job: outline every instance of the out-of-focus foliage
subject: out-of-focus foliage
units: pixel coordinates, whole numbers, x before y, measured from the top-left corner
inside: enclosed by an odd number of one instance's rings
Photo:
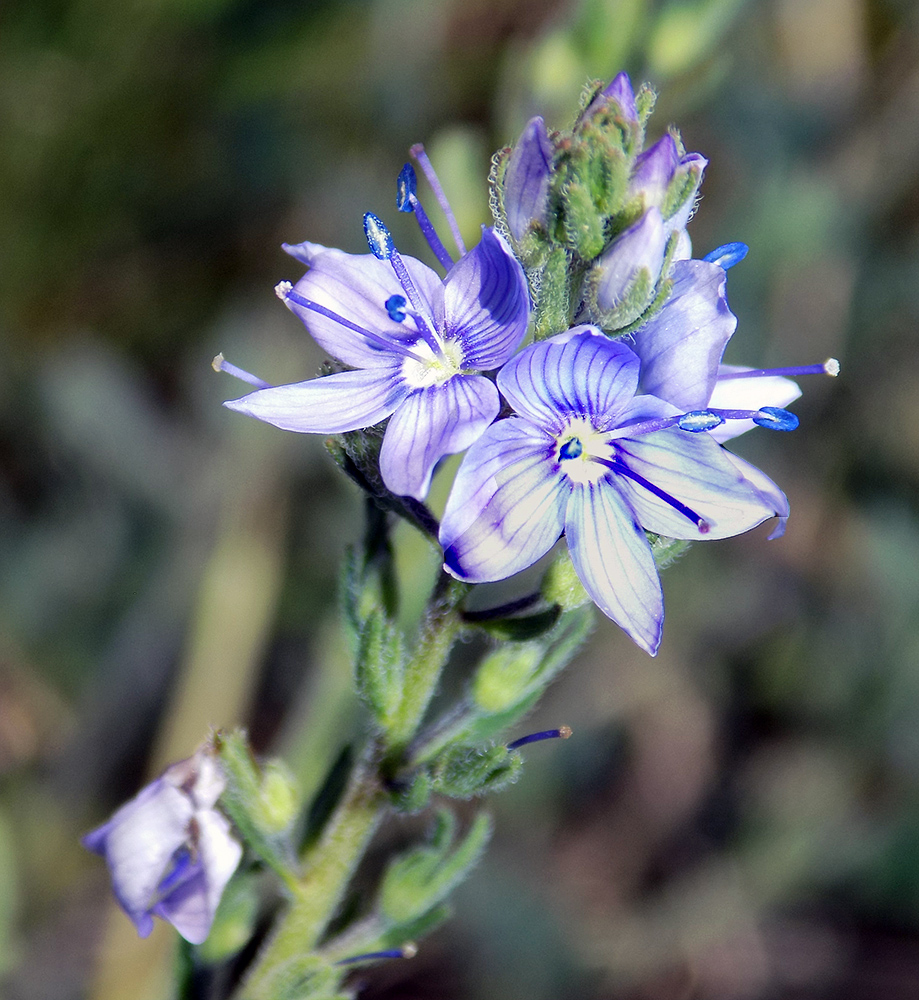
[[[793,511],[784,540],[749,537],[694,548],[665,573],[668,631],[655,661],[604,624],[526,726],[572,725],[574,739],[527,747],[525,777],[495,801],[495,837],[478,871],[454,899],[456,914],[412,962],[365,972],[366,996],[557,999],[909,997],[919,990],[919,125],[919,13],[909,0],[582,0],[561,6],[542,0],[142,0],[10,0],[0,12],[0,362],[0,971],[5,995],[21,1000],[168,996],[171,938],[136,941],[110,906],[104,872],[76,841],[165,762],[187,756],[213,725],[247,724],[258,748],[286,756],[303,788],[313,788],[355,732],[357,710],[342,630],[330,613],[344,549],[362,529],[358,499],[315,441],[233,417],[218,404],[241,390],[208,367],[216,351],[272,381],[311,377],[324,359],[270,290],[300,270],[277,245],[309,239],[361,252],[361,213],[381,213],[405,251],[423,254],[415,232],[394,210],[395,178],[411,142],[424,140],[470,240],[487,217],[485,180],[490,150],[512,142],[532,113],[566,125],[584,82],[626,69],[660,88],[657,122],[678,121],[688,146],[711,160],[691,234],[698,254],[740,238],[752,252],[729,276],[731,304],[741,321],[729,361],[793,364],[840,357],[842,378],[806,382],[799,430],[780,442],[751,434],[738,447],[786,489]],[[425,591],[437,556],[398,533],[397,565]],[[191,977],[195,997],[222,997],[233,974],[231,965]],[[382,837],[398,847],[408,834],[396,823]],[[466,685],[468,670],[457,661],[451,682]]]

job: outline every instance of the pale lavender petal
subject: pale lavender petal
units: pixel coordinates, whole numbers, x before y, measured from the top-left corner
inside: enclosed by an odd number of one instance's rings
[[[763,376],[750,378],[719,379],[708,403],[708,407],[735,410],[756,410],[764,406],[783,408],[801,396],[801,389],[794,380],[780,376]],[[709,433],[717,441],[722,443],[756,427],[752,420],[730,420],[720,425]],[[719,374],[735,371],[750,371],[750,367],[720,365]]]
[[[667,133],[637,158],[630,183],[630,196],[644,196],[646,206],[660,206],[680,161],[679,153],[673,135]]]
[[[200,944],[207,938],[221,897],[227,883],[237,867],[242,856],[242,846],[231,836],[229,824],[224,817],[212,810],[202,810],[195,814],[197,837],[195,845],[197,860],[193,877],[183,881],[156,905],[154,912],[171,923],[186,940],[193,944]]]
[[[498,386],[516,411],[546,431],[559,434],[572,417],[589,418],[599,431],[612,426],[618,413],[633,397],[638,381],[639,362],[634,353],[621,342],[610,340],[594,327],[579,326],[564,334],[528,347],[504,366],[498,374]]]
[[[537,116],[530,120],[510,155],[504,178],[504,206],[509,230],[514,239],[519,242],[526,234],[532,222],[545,226],[552,151],[543,118]]]
[[[399,324],[390,318],[384,304],[392,296],[405,294],[389,262],[379,260],[371,254],[353,255],[316,244],[304,243],[295,247],[285,246],[287,251],[309,265],[309,271],[293,286],[299,294],[379,336],[401,343],[417,339],[418,335],[410,319]],[[315,340],[330,356],[356,368],[381,367],[392,363],[392,356],[387,350],[334,320],[287,300],[289,307],[304,323]],[[403,261],[417,289],[437,320],[442,310],[442,281],[435,271],[412,257],[402,257]]]
[[[238,399],[225,402],[224,406],[274,425],[285,430],[306,433],[334,434],[371,426],[390,416],[410,391],[391,360],[389,367],[337,373],[302,382],[258,390]]]
[[[675,263],[673,271],[674,285],[670,296],[662,309],[634,334],[632,348],[641,360],[641,390],[665,400],[684,410],[706,407],[714,390],[722,353],[736,326],[736,318],[730,310],[726,297],[726,276],[722,268],[704,261],[686,260]]]
[[[702,182],[704,171],[708,164],[708,160],[699,153],[690,153],[682,157],[674,175],[674,179],[684,175],[692,175],[693,183],[685,195],[684,199],[672,214],[667,219],[668,225],[673,229],[681,229],[686,226],[696,205],[698,191]]]
[[[440,536],[446,570],[460,579],[482,582],[504,579],[528,567],[548,551],[561,536],[569,489],[553,458],[555,442],[526,421],[512,417],[492,425],[466,455],[456,477],[441,524]]]
[[[701,534],[696,523],[643,486],[622,475],[615,475],[618,488],[628,499],[645,529],[675,538],[706,540],[729,537],[749,530],[768,518],[787,514],[787,500],[775,484],[760,472],[753,482],[730,455],[706,433],[691,433],[675,428],[615,440],[617,457],[631,470],[693,511],[707,522],[710,530]],[[628,416],[646,418],[673,414],[674,408],[651,397],[638,397]]]
[[[528,288],[523,270],[503,239],[492,230],[484,227],[480,243],[454,265],[444,282],[444,336],[462,342],[465,366],[471,369],[486,371],[502,365],[518,347],[526,332],[529,315]]]
[[[151,909],[157,894],[157,889],[175,853],[187,839],[187,829],[194,810],[189,797],[168,782],[158,779],[149,785],[137,796],[118,810],[106,824],[83,838],[84,846],[105,858],[110,871],[115,895],[143,938],[152,931]]]
[[[496,417],[500,408],[498,392],[493,383],[484,377],[459,375],[441,385],[419,389],[410,394],[395,411],[387,427],[380,454],[380,469],[385,484],[394,494],[411,496],[422,501],[427,494],[435,465],[445,456],[463,451],[475,442]]]
[[[652,283],[645,306],[653,298],[654,286],[657,282],[662,268],[669,231],[665,229],[659,209],[653,206],[632,226],[620,235],[597,260],[591,270],[590,281],[596,292],[596,301],[599,308],[605,311],[616,308],[644,269],[648,272]]]
[[[648,541],[627,500],[609,482],[601,481],[595,484],[575,487],[569,500],[566,519],[566,538],[574,567],[583,585],[599,608],[626,631],[637,644],[652,655],[656,654],[660,642],[663,620],[663,600],[660,582]]]
[[[783,536],[790,511],[790,505],[783,491],[767,476],[759,469],[733,453],[723,450],[724,454],[738,470],[742,476],[758,490],[764,502],[775,509],[777,517],[777,523],[768,537],[769,541]]]

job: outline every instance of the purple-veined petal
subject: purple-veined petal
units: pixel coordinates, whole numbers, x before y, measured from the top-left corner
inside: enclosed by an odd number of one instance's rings
[[[482,582],[504,579],[528,567],[548,551],[562,534],[569,488],[553,459],[554,441],[523,419],[512,417],[492,425],[467,453],[458,471],[441,524],[440,540],[444,550],[445,569],[460,579]]]
[[[630,469],[701,516],[710,527],[703,535],[694,522],[641,485],[622,475],[616,475],[617,488],[626,496],[645,529],[675,538],[706,540],[729,537],[749,530],[765,520],[787,511],[787,502],[778,487],[760,472],[755,483],[746,477],[741,467],[706,433],[691,433],[673,428],[615,440],[617,456]],[[637,397],[627,419],[671,415],[675,408],[652,397]]]
[[[660,642],[663,620],[663,600],[660,582],[648,541],[627,501],[610,482],[603,480],[574,488],[568,504],[565,531],[573,565],[584,587],[601,610],[627,632],[636,643],[652,655],[656,654]]]
[[[461,452],[473,444],[496,417],[500,408],[498,392],[493,383],[482,376],[457,375],[443,384],[415,390],[398,406],[387,427],[380,454],[380,469],[385,484],[395,494],[413,496],[420,501],[426,496],[435,465],[444,456]]]
[[[537,116],[530,120],[510,155],[504,177],[504,206],[509,232],[518,243],[526,234],[532,222],[545,226],[552,151],[543,118]]]
[[[310,265],[309,271],[293,286],[298,293],[373,333],[402,344],[419,338],[411,319],[399,324],[388,316],[384,303],[393,295],[405,295],[389,261],[379,260],[371,254],[354,255],[315,244],[304,243],[294,247],[284,246],[288,252]],[[382,347],[333,320],[288,300],[289,308],[302,320],[317,343],[331,356],[353,367],[366,368],[385,366],[392,363],[392,355]],[[442,281],[435,271],[413,257],[402,257],[413,283],[437,319],[442,309]]]
[[[749,378],[721,379],[717,381],[708,406],[714,408],[736,410],[756,410],[763,406],[783,408],[801,396],[802,392],[797,383],[791,379],[775,375]],[[752,420],[731,420],[722,424],[709,433],[717,441],[721,443],[734,438],[756,426]],[[750,367],[722,365],[718,368],[721,374],[734,371],[750,371]]]
[[[790,511],[790,506],[787,498],[781,489],[767,476],[761,470],[745,460],[732,453],[722,449],[723,453],[739,471],[742,476],[758,490],[764,502],[775,509],[777,517],[777,523],[768,537],[769,541],[783,536]]]
[[[721,358],[726,344],[735,330],[737,321],[728,305],[725,292],[726,276],[722,268],[704,261],[687,260],[677,262],[673,269],[674,286],[670,296],[662,309],[634,334],[632,347],[641,360],[641,391],[668,401],[684,411],[707,406],[715,386]]]
[[[175,853],[187,839],[187,828],[194,812],[191,800],[182,791],[161,778],[154,781],[116,812],[107,823],[83,838],[84,846],[105,858],[111,874],[114,892],[123,908],[134,923],[141,937],[149,936],[153,925],[150,912],[157,895],[157,889]]]
[[[635,354],[621,342],[610,340],[594,327],[578,326],[562,335],[531,345],[505,365],[498,374],[498,386],[515,410],[538,426],[552,433],[560,433],[572,417],[589,418],[599,431],[611,426],[616,415],[633,397],[638,382],[639,362]]]
[[[490,229],[484,227],[480,243],[454,265],[444,282],[444,337],[461,341],[463,348],[464,366],[485,372],[499,366],[512,355],[525,335],[529,314],[529,302],[526,278],[520,265],[502,238]]]
[[[387,367],[337,373],[302,382],[258,390],[238,399],[225,402],[224,406],[289,431],[327,434],[338,433],[371,426],[390,416],[410,391],[394,365]]]
[[[200,944],[207,938],[224,888],[238,865],[242,855],[242,847],[231,835],[229,825],[225,818],[213,810],[202,810],[195,814],[197,833],[195,847],[197,858],[193,874],[165,895],[153,909],[156,914],[169,921],[184,938],[193,944]]]

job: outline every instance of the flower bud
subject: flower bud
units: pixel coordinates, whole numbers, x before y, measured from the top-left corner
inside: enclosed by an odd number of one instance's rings
[[[604,328],[613,329],[624,327],[639,317],[653,301],[664,263],[670,229],[666,226],[658,208],[652,207],[632,226],[615,239],[596,261],[588,276],[589,286],[587,300],[590,317],[597,320]]]
[[[510,154],[504,178],[504,208],[509,231],[515,242],[520,243],[534,225],[545,229],[547,222],[547,212],[552,154],[552,146],[548,137],[544,120],[537,116],[530,120]]]
[[[670,229],[682,229],[687,223],[692,211],[705,168],[708,162],[700,153],[680,154],[675,138],[669,132],[637,158],[630,183],[630,196],[641,199],[646,209],[653,206],[659,208]]]

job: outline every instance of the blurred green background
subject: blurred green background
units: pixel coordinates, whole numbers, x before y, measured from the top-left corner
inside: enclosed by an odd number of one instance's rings
[[[919,6],[908,0],[7,0],[0,11],[0,911],[1,995],[12,1000],[152,1000],[170,996],[171,928],[142,943],[111,902],[105,869],[77,840],[167,762],[190,754],[212,724],[246,723],[259,750],[285,752],[305,789],[312,789],[357,725],[333,604],[340,557],[361,530],[361,503],[313,438],[285,434],[221,409],[241,388],[209,367],[216,352],[276,383],[312,377],[323,357],[271,290],[301,270],[278,246],[307,239],[361,252],[363,211],[383,215],[404,251],[424,254],[409,219],[394,212],[394,180],[411,143],[424,140],[470,241],[487,217],[487,160],[536,112],[563,128],[586,81],[625,69],[661,90],[652,135],[677,121],[688,146],[711,160],[691,233],[698,255],[733,239],[751,244],[749,259],[730,273],[731,304],[741,321],[727,360],[770,365],[841,359],[843,378],[808,380],[794,436],[747,435],[737,446],[785,487],[793,509],[786,538],[766,544],[764,532],[695,548],[664,576],[668,614],[661,654],[652,661],[608,621],[547,697],[532,726],[570,724],[574,740],[532,747],[522,782],[493,800],[498,835],[486,860],[456,897],[456,918],[424,944],[417,959],[364,973],[365,996],[441,1000],[728,1000],[919,997]],[[402,535],[406,575],[422,595],[437,560]],[[402,843],[424,825],[415,819],[386,827],[379,851]],[[221,997],[227,981],[218,974],[198,982],[199,997]]]

